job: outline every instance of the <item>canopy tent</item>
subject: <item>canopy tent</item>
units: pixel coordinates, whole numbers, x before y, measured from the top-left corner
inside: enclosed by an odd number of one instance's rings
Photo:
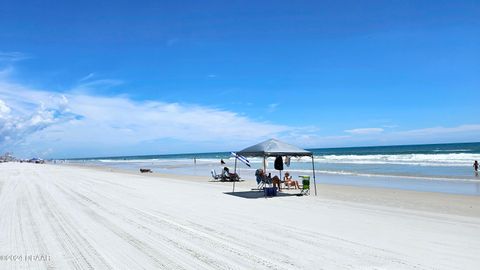
[[[239,155],[254,157],[264,157],[264,171],[266,170],[265,165],[265,160],[267,157],[290,156],[297,157],[310,156],[312,161],[312,166],[313,176],[315,191],[315,195],[317,195],[316,185],[315,166],[314,162],[313,153],[304,149],[298,147],[275,139],[271,139],[246,148],[236,153]],[[235,166],[236,168],[236,161]]]
[[[280,156],[312,156],[311,152],[290,144],[274,139],[270,139],[260,143],[246,148],[236,153],[245,156],[259,157]]]

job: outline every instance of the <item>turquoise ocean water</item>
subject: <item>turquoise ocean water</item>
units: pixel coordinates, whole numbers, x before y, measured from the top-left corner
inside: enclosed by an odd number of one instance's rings
[[[473,166],[474,160],[480,160],[480,143],[453,143],[447,144],[413,145],[337,148],[307,149],[313,152],[318,182],[325,183],[408,189],[412,190],[442,192],[480,195],[480,177],[474,173]],[[90,165],[103,166],[135,170],[142,168],[150,168],[157,172],[194,175],[210,175],[212,169],[220,171],[222,167],[220,163],[222,158],[230,168],[234,168],[234,158],[230,157],[230,152],[217,152],[215,153],[200,153],[161,155],[137,156],[105,157],[74,159],[66,161],[72,163],[85,163]],[[295,176],[305,174],[309,174],[313,176],[311,170],[311,158],[292,158],[290,167],[284,167]],[[254,170],[263,166],[261,158],[249,158],[251,168],[238,162],[238,172],[244,179],[253,180]],[[273,169],[273,158],[270,158],[268,169],[275,174],[279,173]]]

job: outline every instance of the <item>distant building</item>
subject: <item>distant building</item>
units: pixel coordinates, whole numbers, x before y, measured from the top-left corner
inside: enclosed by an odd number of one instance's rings
[[[15,159],[11,153],[8,152],[6,153],[1,156],[0,157],[0,162],[5,162],[14,161]]]

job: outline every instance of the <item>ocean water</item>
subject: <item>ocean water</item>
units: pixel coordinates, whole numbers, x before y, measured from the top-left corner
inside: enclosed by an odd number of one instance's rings
[[[480,143],[455,143],[453,144],[440,144],[338,148],[307,149],[313,152],[316,172],[317,182],[324,183],[367,186],[408,189],[415,190],[480,195],[480,178],[473,170],[473,160],[480,160]],[[165,155],[110,157],[79,159],[68,160],[68,162],[135,170],[142,168],[149,168],[157,172],[194,175],[210,175],[212,169],[220,173],[222,166],[219,160],[224,159],[227,167],[234,168],[235,159],[230,156],[230,152],[218,152],[216,153],[200,153]],[[292,157],[290,167],[285,167],[294,177],[306,174],[312,175],[312,161],[310,157],[296,158]],[[241,177],[248,180],[253,180],[255,169],[263,167],[263,160],[259,158],[248,158],[251,164],[250,168],[238,161],[237,170]],[[273,169],[273,158],[269,158],[267,170],[275,174],[280,173]]]

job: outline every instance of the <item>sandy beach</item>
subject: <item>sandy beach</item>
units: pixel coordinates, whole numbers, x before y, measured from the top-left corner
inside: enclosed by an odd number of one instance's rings
[[[272,198],[252,198],[252,181],[240,182],[235,189],[240,192],[232,196],[230,183],[208,182],[209,178],[152,174],[144,175],[116,170],[43,164],[2,163],[0,169],[0,269],[480,269],[480,197],[460,195],[329,185],[318,185],[318,196],[283,196]]]

